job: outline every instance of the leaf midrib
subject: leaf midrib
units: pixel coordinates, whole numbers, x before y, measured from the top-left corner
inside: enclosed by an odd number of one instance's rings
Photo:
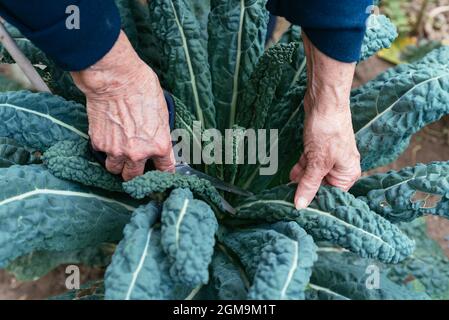
[[[185,36],[184,31],[182,27],[172,0],[170,0],[170,4],[172,8],[176,24],[179,31],[186,60],[189,73],[191,79],[190,83],[191,83],[195,104],[195,108],[198,119],[201,123],[204,127],[204,119],[201,107],[199,100],[199,96],[196,81],[196,77],[193,68],[190,55],[186,37]]]
[[[361,128],[357,131],[355,133],[356,135],[366,129],[379,118],[383,116],[386,112],[388,112],[398,103],[406,96],[412,92],[417,88],[429,82],[438,80],[446,76],[449,76],[449,73],[445,73],[436,77],[433,77],[424,81],[420,82],[420,83],[415,85],[404,93],[389,106],[382,111],[381,113],[377,113],[377,115],[368,122]],[[376,110],[378,110],[377,103],[376,104]]]
[[[245,12],[246,8],[245,7],[244,0],[240,0],[240,13],[239,28],[237,36],[237,49],[236,62],[233,79],[233,87],[231,103],[230,114],[230,118],[229,127],[232,128],[235,122],[236,107],[238,95],[239,81],[240,70],[241,56],[241,50],[242,52],[241,46],[243,30],[243,24]]]
[[[311,208],[300,210],[302,215],[312,212],[316,213],[320,215],[325,216],[338,221],[347,227],[351,229],[355,229],[370,236],[370,237],[374,238],[390,247],[390,248],[395,249],[391,245],[378,236],[358,227],[355,226],[348,223],[347,222],[328,213],[317,209]],[[248,208],[256,204],[277,204],[286,206],[294,208],[296,211],[294,204],[283,200],[257,200],[243,205],[236,208],[237,212],[243,208]]]
[[[309,287],[313,289],[318,291],[322,291],[332,295],[341,297],[345,299],[346,300],[351,300],[351,299],[338,293],[333,291],[328,288],[323,287],[310,283],[309,282]]]
[[[75,133],[85,139],[88,139],[89,137],[88,135],[74,127],[67,124],[53,117],[48,114],[41,113],[33,110],[28,109],[15,105],[7,103],[2,103],[1,102],[0,107],[4,106],[5,107],[13,108],[24,112],[33,114],[43,118],[45,118],[56,124],[69,130]]]
[[[270,144],[270,148],[269,153],[270,155],[279,144],[279,140],[282,136],[284,132],[284,130],[288,127],[290,123],[295,117],[299,111],[303,103],[301,103],[296,110],[292,113],[287,121],[280,131],[278,138],[276,142],[272,147]],[[251,185],[253,181],[257,174],[257,173],[261,166],[263,162],[267,161],[267,156],[265,156],[263,160],[258,161],[258,163],[256,167],[249,178],[247,179],[245,183],[242,187],[244,189],[248,189]]]
[[[179,249],[179,248],[180,228],[183,220],[187,211],[187,210],[189,203],[189,199],[185,198],[187,199],[184,199],[183,205],[180,211],[178,218],[176,222],[175,229],[175,244],[177,249]]]
[[[72,191],[67,190],[47,189],[34,189],[36,190],[29,191],[0,201],[0,206],[9,204],[16,201],[20,201],[33,196],[38,195],[51,195],[66,196],[64,197],[71,196],[77,197],[92,198],[97,199],[104,202],[113,203],[120,205],[129,211],[134,211],[136,208],[121,202],[114,199],[104,197],[91,193]]]
[[[139,262],[137,266],[135,271],[133,272],[131,280],[127,293],[125,297],[125,300],[130,300],[132,292],[133,292],[136,282],[141,270],[142,270],[145,260],[148,255],[148,250],[150,242],[153,229],[154,228],[150,228],[147,233],[146,241],[145,244],[144,249],[140,257]]]
[[[289,239],[292,243],[293,244],[294,254],[292,264],[287,275],[287,277],[283,287],[281,291],[281,300],[285,299],[286,293],[287,290],[293,278],[293,276],[298,266],[298,255],[299,247],[298,242],[293,240]]]

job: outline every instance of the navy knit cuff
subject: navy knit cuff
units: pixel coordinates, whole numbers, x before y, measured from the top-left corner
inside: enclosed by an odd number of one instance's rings
[[[355,29],[324,29],[302,28],[303,31],[314,45],[316,47],[324,54],[336,60],[349,63],[358,61],[360,59],[362,42],[365,34],[365,30]]]
[[[70,71],[78,71],[83,70],[94,64],[110,51],[118,38],[120,31],[120,15],[114,1],[94,0],[76,1],[80,11],[80,29],[67,29],[66,24],[66,18],[70,16],[67,14],[61,21],[47,28],[36,31],[27,30],[23,31],[24,35],[32,41],[36,46],[40,48],[58,65],[65,70]]]
[[[359,60],[361,47],[365,32],[366,26],[366,20],[369,14],[368,12],[373,0],[340,0],[336,1],[328,0],[268,0],[267,9],[274,15],[283,17],[293,24],[299,25],[304,31],[312,42],[321,52],[334,59],[344,62],[354,62]]]

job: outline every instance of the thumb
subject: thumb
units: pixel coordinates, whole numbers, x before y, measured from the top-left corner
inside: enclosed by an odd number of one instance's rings
[[[155,167],[157,170],[169,172],[174,173],[175,171],[175,167],[176,163],[173,151],[171,148],[169,152],[167,155],[158,157],[152,157]]]
[[[322,170],[314,168],[307,167],[302,178],[300,179],[295,195],[295,205],[296,209],[303,209],[307,207],[311,203],[317,192],[325,175]]]

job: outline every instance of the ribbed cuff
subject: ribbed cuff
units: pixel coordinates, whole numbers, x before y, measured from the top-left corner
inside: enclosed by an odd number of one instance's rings
[[[362,42],[365,34],[365,30],[357,29],[348,30],[346,29],[323,29],[304,28],[302,29],[316,48],[328,56],[336,60],[349,63],[358,61],[360,58]]]
[[[66,26],[66,18],[70,16],[68,14],[56,24],[48,28],[37,31],[25,30],[24,35],[40,48],[58,65],[63,69],[69,71],[78,71],[83,70],[94,64],[110,51],[119,36],[120,30],[120,16],[114,1],[96,0],[86,0],[77,2],[80,14],[80,29],[68,29]]]
[[[354,62],[359,59],[361,47],[365,32],[366,27],[365,23],[368,16],[367,10],[372,3],[372,0],[340,0],[336,1],[326,0],[269,0],[267,4],[267,9],[274,15],[283,17],[293,24],[301,26],[311,41],[321,52],[334,59],[344,62]]]

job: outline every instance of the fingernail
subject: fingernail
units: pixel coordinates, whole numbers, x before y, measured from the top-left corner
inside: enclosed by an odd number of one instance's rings
[[[307,207],[307,200],[304,198],[300,197],[300,199],[299,197],[295,203],[295,206],[297,210],[304,209]]]

